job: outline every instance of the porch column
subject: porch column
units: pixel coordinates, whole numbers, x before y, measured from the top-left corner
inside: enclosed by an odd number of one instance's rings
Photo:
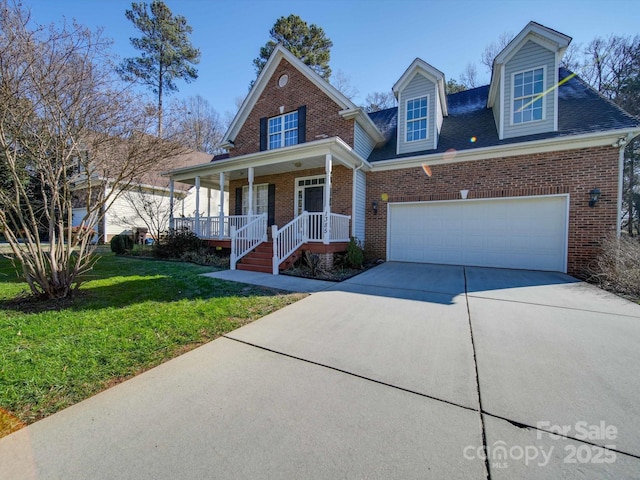
[[[224,230],[224,190],[225,176],[224,172],[220,172],[219,177],[220,190],[219,205],[219,220],[218,218],[219,226],[219,239],[223,239],[225,231]]]
[[[200,226],[199,222],[200,216],[199,212],[200,204],[200,177],[196,175],[195,182],[196,195],[195,202],[195,234],[200,237]]]
[[[207,189],[207,226],[206,237],[211,239],[212,235],[212,230],[211,225],[212,227],[211,210],[211,190],[208,186]]]
[[[249,166],[248,171],[248,183],[249,181],[248,190],[248,214],[249,216],[253,215],[253,192],[254,172],[254,168]]]
[[[169,184],[169,195],[170,193],[169,206],[170,210],[169,217],[169,229],[173,230],[175,228],[174,225],[174,179],[170,177]]]
[[[332,154],[326,154],[325,161],[325,181],[324,190],[323,213],[323,244],[330,244],[331,232],[330,216],[331,210],[331,182],[332,160]]]

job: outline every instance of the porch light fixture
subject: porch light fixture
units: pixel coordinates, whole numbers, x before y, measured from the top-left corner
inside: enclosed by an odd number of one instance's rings
[[[601,191],[597,188],[593,188],[589,193],[589,207],[595,207],[595,206],[599,200],[601,193]]]
[[[460,194],[462,199],[467,199],[469,191],[470,190],[466,189],[464,190],[460,190]]]
[[[378,205],[377,201],[373,201],[372,204],[372,209],[374,214],[377,214],[378,212]]]
[[[302,165],[302,163],[298,161],[296,161],[295,163],[294,161],[294,165],[296,168],[300,168]]]

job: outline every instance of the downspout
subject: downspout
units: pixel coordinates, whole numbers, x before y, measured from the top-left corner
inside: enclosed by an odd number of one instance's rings
[[[351,236],[355,238],[356,236],[356,208],[355,210],[357,193],[356,192],[357,188],[356,177],[356,172],[364,167],[364,161],[361,161],[361,164],[357,167],[353,167],[352,204],[352,220]],[[362,242],[364,242],[364,239],[358,239]]]

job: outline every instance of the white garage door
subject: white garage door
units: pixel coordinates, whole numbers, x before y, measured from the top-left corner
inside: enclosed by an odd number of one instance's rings
[[[394,261],[418,262],[556,271],[566,271],[567,220],[567,196],[518,198],[389,204],[388,229],[388,259]]]

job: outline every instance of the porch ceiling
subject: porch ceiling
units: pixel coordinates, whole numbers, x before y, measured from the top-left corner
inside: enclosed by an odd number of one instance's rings
[[[331,154],[334,164],[341,164],[350,168],[363,165],[367,170],[371,166],[339,138],[335,137],[264,152],[259,152],[196,166],[173,170],[164,174],[179,182],[194,186],[196,176],[200,176],[200,185],[203,187],[219,189],[219,176],[221,172],[225,173],[224,189],[228,190],[229,180],[247,178],[249,167],[253,167],[255,177],[316,168],[324,168],[326,155]]]

